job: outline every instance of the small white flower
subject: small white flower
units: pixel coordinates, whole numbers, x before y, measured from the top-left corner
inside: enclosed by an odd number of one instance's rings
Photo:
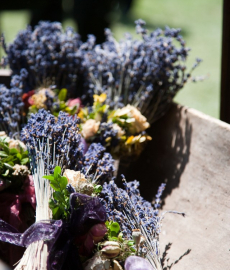
[[[75,188],[76,188],[83,183],[87,182],[87,181],[84,174],[79,171],[69,170],[71,169],[66,169],[64,172],[63,177],[64,175],[67,179],[69,184],[70,184]]]
[[[89,139],[89,138],[94,136],[97,132],[99,128],[100,122],[97,122],[97,121],[93,119],[90,119],[86,121],[82,126],[82,134],[83,136],[86,140]]]
[[[21,147],[25,152],[27,149],[26,145],[22,142],[18,140],[10,139],[9,142],[9,147],[10,149],[14,148],[18,150],[19,152],[20,150]]]
[[[63,177],[64,175],[67,179],[69,184],[70,184],[78,191],[84,194],[91,195],[94,189],[94,186],[90,183],[88,183],[87,179],[86,179],[84,174],[79,171],[75,171],[68,169],[67,168],[64,172]]]
[[[19,175],[25,176],[30,174],[30,172],[27,166],[23,165],[15,164],[13,167],[14,171],[12,175],[18,176]]]
[[[146,117],[142,115],[140,111],[135,107],[128,104],[128,105],[118,110],[117,111],[114,116],[116,116],[120,117],[124,115],[128,115],[127,116],[132,119],[127,119],[126,122],[129,122],[131,126],[130,131],[135,133],[139,133],[147,129],[150,125],[147,121]]]

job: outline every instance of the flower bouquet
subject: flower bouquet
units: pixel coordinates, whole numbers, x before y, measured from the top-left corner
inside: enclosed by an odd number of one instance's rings
[[[107,41],[100,45],[95,45],[95,38],[91,35],[86,43],[81,42],[80,37],[69,27],[64,33],[60,23],[41,22],[33,32],[30,27],[19,33],[14,42],[7,47],[2,37],[2,43],[7,54],[3,62],[10,65],[13,72],[10,90],[0,84],[0,187],[1,197],[10,196],[6,191],[13,193],[18,199],[11,204],[18,209],[16,217],[20,220],[21,202],[28,202],[34,209],[36,200],[35,221],[23,223],[22,218],[20,225],[14,224],[13,219],[0,218],[0,241],[27,248],[16,269],[49,270],[67,269],[102,270],[106,269],[143,270],[162,270],[161,255],[159,248],[159,234],[164,213],[159,215],[160,200],[165,184],[161,185],[156,196],[155,206],[141,198],[139,191],[139,183],[135,181],[127,183],[123,175],[123,188],[118,187],[115,182],[116,171],[113,160],[128,157],[129,161],[140,154],[146,143],[152,139],[146,132],[150,125],[165,113],[177,93],[191,77],[191,71],[200,63],[199,58],[190,71],[186,71],[185,63],[189,51],[178,29],[156,30],[148,34],[143,20],[137,20],[136,25],[137,34],[141,34],[141,39],[135,40],[128,34],[123,41],[118,42],[114,39],[109,29],[105,30]],[[27,219],[32,216],[28,214]]]
[[[160,198],[165,185],[161,185],[157,194],[155,208],[141,197],[138,189],[139,183],[135,181],[127,184],[123,176],[124,188],[118,188],[112,179],[114,170],[112,157],[102,145],[93,143],[85,153],[77,125],[80,120],[63,112],[59,113],[58,119],[43,109],[36,114],[32,114],[27,125],[23,128],[21,136],[29,149],[31,166],[35,189],[36,199],[36,222],[31,227],[21,234],[14,228],[1,219],[0,224],[0,240],[12,244],[27,247],[26,252],[15,269],[123,269],[127,270],[138,269],[162,269],[160,260],[159,237],[161,222],[164,214],[159,217],[158,210],[160,203]]]
[[[9,64],[18,81],[16,85],[21,85],[25,113],[29,118],[30,113],[36,113],[41,107],[52,112],[56,117],[60,111],[64,111],[72,115],[77,113],[81,120],[80,128],[87,143],[100,142],[117,159],[139,155],[146,143],[151,137],[144,132],[151,124],[165,113],[171,104],[173,98],[185,84],[191,77],[191,73],[201,61],[199,58],[189,72],[185,64],[189,51],[180,33],[180,29],[171,29],[167,26],[164,30],[158,29],[148,34],[143,20],[136,20],[136,31],[142,38],[135,41],[128,33],[119,43],[113,36],[109,29],[105,29],[106,41],[100,45],[96,45],[96,38],[90,34],[87,43],[81,42],[79,35],[69,28],[64,32],[60,23],[40,22],[33,32],[29,26],[26,30],[20,32],[13,43],[7,46],[3,36],[2,43],[7,55],[4,59],[4,64]]]
[[[145,117],[141,115],[140,111],[133,106],[129,105],[112,111],[109,106],[105,102],[107,97],[105,93],[100,95],[94,95],[94,103],[92,107],[87,107],[81,108],[78,115],[81,119],[80,129],[83,137],[88,144],[95,142],[101,143],[113,157],[118,159],[123,156],[139,155],[143,147],[144,143],[152,138],[146,134],[145,130],[150,126]]]

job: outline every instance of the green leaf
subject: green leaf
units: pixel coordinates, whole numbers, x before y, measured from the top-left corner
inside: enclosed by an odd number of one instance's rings
[[[65,203],[65,199],[63,194],[59,191],[57,191],[53,193],[53,195],[54,199],[63,203]]]
[[[63,88],[64,89],[61,89],[58,95],[58,99],[61,101],[65,101],[67,96],[67,89]]]
[[[66,187],[68,183],[68,181],[66,177],[62,176],[60,176],[58,180],[59,180],[59,182],[61,190],[64,190]]]
[[[136,252],[136,249],[131,247],[130,246],[130,250],[133,252]]]
[[[59,192],[60,190],[60,189],[59,185],[55,182],[50,182],[50,186],[56,191]]]
[[[52,175],[49,175],[41,177],[52,181],[53,179],[54,181],[54,176]]]
[[[61,173],[61,168],[58,166],[56,166],[54,170],[54,179],[58,179],[58,177]]]
[[[116,237],[109,237],[109,241],[118,241],[118,238]]]
[[[79,106],[74,106],[69,113],[72,115],[76,114]]]
[[[6,170],[4,174],[1,175],[5,177],[9,175],[9,170],[10,169]]]
[[[12,165],[11,161],[10,164],[9,163],[4,163],[5,167],[6,167],[11,170],[13,170],[13,167],[10,165],[11,163]]]
[[[61,215],[61,210],[59,206],[55,207],[53,210],[52,208],[53,219],[59,219],[59,218]]]
[[[128,243],[128,246],[133,246],[134,245],[134,241],[128,241],[127,245]]]
[[[53,209],[58,206],[57,205],[54,201],[55,200],[51,199],[49,201],[49,205],[50,209]]]
[[[102,186],[100,185],[96,185],[94,188],[94,193],[98,194],[99,193],[102,191]]]
[[[111,231],[109,232],[110,238],[117,237],[117,233],[115,231]]]
[[[19,152],[17,155],[17,157],[21,162],[22,156]]]
[[[112,232],[114,232],[118,234],[120,230],[120,227],[118,223],[117,222],[113,222],[110,226],[111,233]]]
[[[14,148],[11,148],[9,152],[9,154],[16,154],[20,152],[16,149]]]
[[[110,222],[108,221],[106,221],[105,224],[107,228],[109,228]]]
[[[4,142],[0,142],[0,148],[2,148],[9,156],[9,151],[10,153],[9,148],[7,145],[8,145],[8,144]]]
[[[29,162],[29,158],[23,158],[21,161],[21,165],[24,165],[28,163]]]
[[[28,157],[28,153],[29,154],[27,150],[23,152],[22,155],[23,159],[25,157]]]
[[[64,102],[60,102],[59,107],[61,111],[62,111],[66,109],[66,104]]]
[[[0,151],[0,157],[7,157],[8,156],[6,152],[2,151]]]

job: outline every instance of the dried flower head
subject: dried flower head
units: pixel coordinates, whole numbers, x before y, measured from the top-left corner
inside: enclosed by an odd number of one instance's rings
[[[128,239],[132,239],[134,235],[134,240],[138,242],[137,246],[139,255],[148,259],[154,269],[160,269],[160,261],[159,240],[159,236],[163,215],[158,217],[158,210],[159,200],[166,184],[161,185],[156,196],[157,198],[157,204],[155,210],[151,204],[142,198],[138,188],[140,184],[136,181],[126,183],[124,178],[124,189],[118,188],[116,184],[112,181],[103,185],[103,189],[101,193],[101,201],[105,208],[107,213],[108,220],[118,222],[124,237]],[[140,241],[144,237],[146,241]]]
[[[35,27],[34,32],[29,25],[25,30],[20,31],[12,44],[3,46],[7,55],[5,59],[5,64],[9,64],[14,74],[19,74],[21,69],[25,68],[29,73],[26,79],[26,83],[24,89],[25,92],[42,86],[47,87],[54,84],[59,89],[64,87],[73,90],[76,85],[77,77],[80,71],[81,67],[80,65],[82,56],[79,52],[79,49],[82,43],[78,34],[70,27],[63,31],[61,23],[55,22],[48,22],[42,21]]]
[[[131,35],[126,35],[125,39],[117,42],[109,29],[104,30],[107,40],[101,45],[97,45],[84,54],[84,58],[83,65],[88,69],[88,73],[91,81],[89,85],[96,94],[106,93],[107,97],[106,104],[115,109],[123,107],[129,104],[139,109],[141,114],[145,116],[150,124],[160,117],[167,109],[173,98],[189,79],[194,68],[199,64],[201,60],[197,59],[193,67],[188,72],[185,63],[187,59],[189,50],[185,45],[185,42],[180,34],[180,29],[171,29],[166,26],[164,30],[158,29],[148,34],[143,20],[136,20],[136,32],[141,36],[141,40],[136,40],[132,39]]]

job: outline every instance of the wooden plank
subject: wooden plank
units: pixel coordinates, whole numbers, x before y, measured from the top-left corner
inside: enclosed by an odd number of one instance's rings
[[[7,69],[0,69],[0,84],[3,84],[7,86],[8,87],[10,87],[11,74],[12,74],[11,70]]]
[[[223,3],[223,20],[222,41],[222,57],[221,78],[221,102],[220,119],[228,123],[230,123],[230,83],[229,77],[230,71],[230,15],[229,17],[230,11],[230,1],[226,0],[224,0]]]
[[[153,139],[148,145],[137,161],[131,164],[126,171],[127,180],[138,179],[141,183],[141,194],[150,201],[156,193],[158,185],[162,182],[168,182],[165,195],[163,210],[173,210],[182,211],[188,214],[186,218],[168,213],[163,221],[162,233],[160,237],[162,253],[168,243],[173,243],[168,253],[169,265],[191,248],[191,252],[187,255],[177,264],[172,269],[177,270],[191,269],[202,270],[230,269],[230,249],[229,245],[230,235],[230,184],[230,125],[193,110],[174,104],[167,114],[150,128],[150,133]]]

